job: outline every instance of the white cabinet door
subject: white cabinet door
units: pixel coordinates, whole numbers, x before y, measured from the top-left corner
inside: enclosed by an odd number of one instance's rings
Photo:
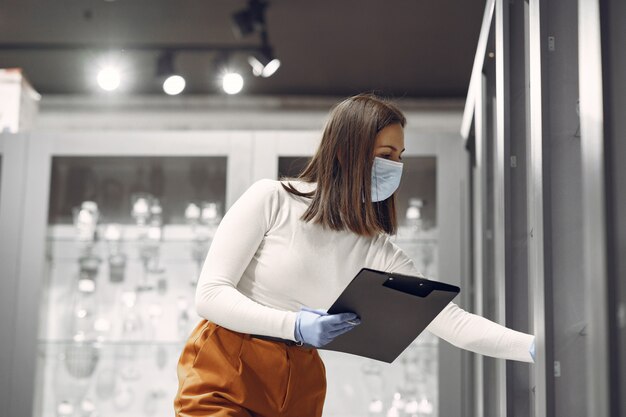
[[[252,175],[253,181],[263,178],[278,179],[280,159],[290,157],[298,158],[307,157],[311,157],[317,149],[321,136],[321,131],[302,130],[304,131],[269,131],[255,132],[253,136],[253,141],[254,157]]]
[[[45,353],[54,350],[54,344],[46,339],[38,340],[46,326],[46,303],[42,303],[43,297],[49,292],[50,278],[49,228],[50,202],[55,200],[63,202],[64,196],[55,194],[59,188],[51,189],[52,171],[61,159],[66,170],[72,169],[72,158],[80,159],[82,171],[111,174],[107,160],[128,171],[130,162],[143,162],[147,157],[164,161],[163,166],[169,166],[176,177],[185,182],[195,175],[179,172],[187,168],[184,162],[187,158],[206,157],[210,161],[220,161],[221,179],[221,196],[226,210],[243,193],[250,183],[253,164],[252,133],[237,131],[112,131],[101,132],[85,131],[62,132],[35,132],[14,136],[20,145],[7,162],[3,160],[2,170],[21,171],[9,178],[2,175],[3,197],[1,201],[0,225],[2,244],[2,289],[0,305],[7,306],[6,322],[0,321],[1,331],[10,325],[8,331],[2,333],[12,360],[3,362],[2,375],[6,375],[6,380],[0,380],[0,402],[7,405],[9,414],[22,416],[39,415],[55,411],[54,398],[49,395],[49,385],[42,384],[48,357]],[[129,182],[117,175],[116,180],[122,184],[120,195],[125,196],[130,191]],[[58,222],[67,222],[67,204],[63,204]],[[173,186],[169,201],[174,201],[180,190]],[[94,181],[92,173],[90,181],[102,188],[102,175]],[[3,154],[10,146],[3,141],[2,148]],[[64,190],[73,190],[69,181]],[[51,398],[54,406],[50,407],[47,398]],[[33,398],[33,391],[41,393]],[[84,181],[78,174],[77,181]]]

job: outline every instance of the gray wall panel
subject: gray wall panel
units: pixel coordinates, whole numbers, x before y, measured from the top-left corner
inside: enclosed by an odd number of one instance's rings
[[[609,312],[611,308],[608,302],[609,289],[607,275],[606,248],[607,237],[606,230],[606,200],[604,170],[605,166],[603,97],[599,0],[579,0],[578,5],[578,29],[580,116],[582,171],[583,241],[587,334],[586,342],[587,356],[587,415],[602,417],[614,416],[610,409],[610,392],[609,377],[612,364],[609,360]]]
[[[537,337],[537,354],[535,367],[532,375],[534,415],[538,417],[555,416],[553,352],[554,337],[552,301],[551,244],[551,202],[550,195],[552,187],[549,174],[550,170],[549,118],[544,117],[549,108],[548,91],[546,34],[549,33],[547,26],[547,5],[545,0],[528,0],[526,16],[527,47],[528,55],[527,79],[529,84],[527,130],[528,203],[529,263],[528,262],[531,295],[533,331]]]
[[[461,230],[462,226],[459,208],[463,199],[460,190],[462,178],[467,172],[467,161],[460,137],[446,136],[438,140],[438,154],[447,156],[438,159],[437,190],[437,200],[442,218],[449,219],[439,225],[439,251],[457,261],[440,263],[439,275],[447,282],[463,287],[469,272],[461,270],[461,259],[462,245]],[[463,416],[461,407],[463,387],[461,383],[463,379],[461,358],[463,351],[444,341],[440,341],[439,346],[439,412],[439,416]],[[460,302],[461,307],[465,308]]]
[[[474,166],[472,170],[472,252],[473,260],[472,264],[473,292],[473,312],[480,315],[484,314],[484,304],[483,297],[485,258],[485,247],[486,201],[486,152],[485,148],[486,134],[486,106],[484,102],[486,95],[486,80],[482,72],[477,84],[474,127]],[[474,416],[484,416],[484,356],[473,354],[474,381],[473,388],[474,401],[473,408]]]
[[[606,0],[601,2],[602,50],[604,107],[607,189],[607,273],[609,281],[610,295],[614,296],[612,303],[610,335],[614,335],[611,341],[611,363],[615,365],[612,369],[611,382],[611,393],[612,411],[617,416],[626,417],[626,166],[623,162],[626,158],[626,118],[622,116],[626,113],[626,53],[623,48],[626,43],[626,3],[622,0]]]
[[[0,398],[0,409],[10,402],[11,376],[13,364],[13,358],[16,352],[13,342],[16,330],[16,297],[18,289],[19,263],[19,249],[21,242],[23,211],[24,168],[26,159],[26,137],[22,134],[5,134],[0,135],[2,143],[2,171],[0,189],[0,252]]]
[[[486,196],[484,234],[485,239],[483,257],[484,261],[483,270],[483,316],[497,323],[497,289],[495,273],[494,229],[495,225],[494,166],[495,157],[494,152],[496,126],[495,107],[495,71],[494,60],[490,59],[485,69],[487,77],[486,112],[486,133],[484,146],[486,153],[486,183],[485,192]],[[500,415],[499,404],[498,376],[497,359],[485,356],[483,360],[484,384],[484,417],[495,417]]]
[[[509,52],[510,108],[509,151],[505,158],[505,166],[509,174],[507,189],[508,200],[507,209],[507,223],[509,228],[506,277],[507,277],[506,300],[506,326],[527,333],[533,333],[529,327],[528,254],[526,164],[526,91],[524,14],[524,1],[516,1],[510,4],[510,48]],[[507,417],[525,417],[531,414],[530,372],[531,365],[507,360]]]
[[[38,347],[38,330],[41,311],[40,307],[42,279],[45,275],[45,243],[50,172],[49,143],[38,143],[30,134],[24,137],[27,142],[28,163],[24,170],[24,181],[25,187],[22,191],[23,196],[22,233],[18,256],[19,278],[15,294],[15,333],[12,341],[14,348],[12,368],[10,376],[11,380],[8,403],[4,405],[8,416],[31,416],[38,406],[33,401],[33,391],[25,387],[34,387],[37,371]]]
[[[550,172],[551,192],[551,225],[552,257],[553,307],[554,317],[554,360],[560,364],[560,375],[555,378],[556,417],[586,417],[586,392],[585,341],[581,333],[585,320],[585,297],[583,268],[581,170],[581,161],[579,133],[579,122],[576,111],[578,95],[577,8],[565,2],[547,2],[548,11],[547,34],[554,37],[554,50],[547,53],[548,98],[550,110],[543,116],[549,119],[548,137],[550,149]]]

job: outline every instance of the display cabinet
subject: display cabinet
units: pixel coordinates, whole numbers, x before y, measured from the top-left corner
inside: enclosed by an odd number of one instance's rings
[[[175,369],[184,341],[199,319],[194,308],[195,285],[214,232],[221,218],[226,199],[228,154],[219,156],[60,156],[52,158],[46,254],[47,267],[45,284],[42,289],[42,310],[39,331],[37,394],[42,415],[166,415],[172,412],[172,400],[177,384]]]
[[[26,163],[2,163],[2,186],[6,186],[5,171],[11,167],[18,176],[10,186],[11,195],[10,216],[0,211],[0,227],[19,237],[11,250],[3,242],[2,259],[13,259],[13,267],[1,266],[13,278],[2,284],[11,291],[0,296],[8,314],[0,323],[13,340],[2,348],[14,360],[2,366],[6,376],[3,396],[11,415],[56,416],[170,416],[177,387],[176,364],[186,338],[199,319],[192,304],[196,281],[217,224],[230,206],[255,180],[297,174],[315,151],[320,137],[317,131],[216,131],[114,132],[80,132],[36,133],[1,136],[11,140],[13,156]],[[391,365],[351,355],[320,350],[327,369],[328,387],[324,416],[403,415],[438,415],[440,342],[425,332]],[[454,176],[439,173],[442,150],[435,138],[419,138],[406,134],[405,168],[398,198],[401,228],[394,240],[412,256],[418,269],[428,278],[439,278],[439,247],[440,189],[449,187]],[[0,153],[7,147],[0,141]]]
[[[251,133],[227,131],[213,132],[75,132],[18,134],[4,137],[28,149],[22,174],[15,179],[23,181],[22,188],[14,190],[11,201],[22,201],[21,212],[12,219],[20,224],[16,267],[10,276],[15,276],[11,327],[15,336],[9,349],[15,359],[8,369],[9,402],[16,415],[55,416],[140,415],[171,415],[177,385],[176,364],[184,342],[199,318],[195,312],[193,301],[196,281],[214,232],[225,210],[250,185]],[[26,401],[31,403],[30,411],[24,413]],[[10,224],[5,215],[1,224]]]

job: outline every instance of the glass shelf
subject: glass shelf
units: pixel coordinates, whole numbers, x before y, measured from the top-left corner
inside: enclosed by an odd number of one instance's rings
[[[178,346],[182,347],[186,340],[147,340],[143,341],[115,340],[89,340],[77,341],[69,339],[39,339],[38,344],[42,346],[49,345],[90,345],[96,347],[119,346]]]
[[[173,401],[178,385],[176,366],[182,347],[181,343],[156,344],[146,343],[110,343],[98,345],[94,344],[57,341],[40,343],[37,360],[41,363],[40,369],[44,392],[42,403],[43,416],[74,415],[80,416],[93,409],[99,416],[122,415],[172,416],[173,412]],[[437,343],[413,343],[392,365],[365,358],[331,351],[318,350],[326,368],[328,385],[324,416],[367,416],[372,405],[381,407],[386,410],[393,406],[393,397],[399,393],[405,401],[420,402],[423,409],[429,406],[434,407],[437,393],[435,360]],[[58,412],[71,409],[75,414],[64,414]]]
[[[43,416],[49,417],[68,416],[108,416],[112,415],[147,416],[171,416],[173,412],[173,400],[178,384],[176,373],[176,365],[182,348],[180,344],[160,344],[156,345],[140,344],[109,344],[97,346],[92,344],[58,343],[45,343],[39,345],[38,354],[39,369],[42,386],[41,408]]]
[[[118,340],[104,340],[100,341],[96,340],[89,340],[77,341],[69,339],[39,339],[38,344],[42,346],[49,345],[90,345],[96,347],[119,346],[179,346],[183,346],[185,342],[184,340],[150,340],[140,341]],[[417,341],[413,343],[418,347],[429,348],[436,348],[439,344],[435,342],[419,342]]]
[[[187,224],[173,224],[172,223],[161,226],[161,242],[178,242],[193,241],[196,235],[195,230],[202,228],[202,232],[213,234],[217,228],[217,224],[212,226],[200,225],[195,227]],[[47,241],[68,242],[78,242],[77,230],[72,224],[55,224],[48,226],[47,237]],[[122,236],[117,240],[121,242],[136,242],[140,240],[141,234],[145,231],[148,226],[142,226],[111,223],[118,226]],[[106,242],[106,229],[109,223],[100,223],[97,228],[97,237],[96,242]]]
[[[161,242],[181,243],[194,241],[194,228],[186,224],[166,224],[162,228]],[[400,243],[410,242],[429,243],[437,244],[438,240],[437,229],[423,232],[412,232],[400,225],[400,229],[396,235],[391,236],[391,240]],[[73,225],[50,225],[48,228],[47,241],[54,242],[68,242],[72,243],[81,242],[77,240],[77,233]],[[118,240],[122,243],[135,243],[139,241],[142,228],[135,225],[118,225],[122,232],[123,237]],[[104,235],[107,224],[102,224],[98,226],[98,236]],[[206,232],[212,236],[217,228],[217,225],[211,227],[205,226]],[[100,237],[95,242],[102,243],[106,243],[106,238]]]

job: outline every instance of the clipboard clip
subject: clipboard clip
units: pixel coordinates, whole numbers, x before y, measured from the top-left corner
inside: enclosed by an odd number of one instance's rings
[[[428,296],[434,289],[428,280],[423,280],[418,278],[401,276],[389,276],[382,285],[389,288],[423,298]]]

